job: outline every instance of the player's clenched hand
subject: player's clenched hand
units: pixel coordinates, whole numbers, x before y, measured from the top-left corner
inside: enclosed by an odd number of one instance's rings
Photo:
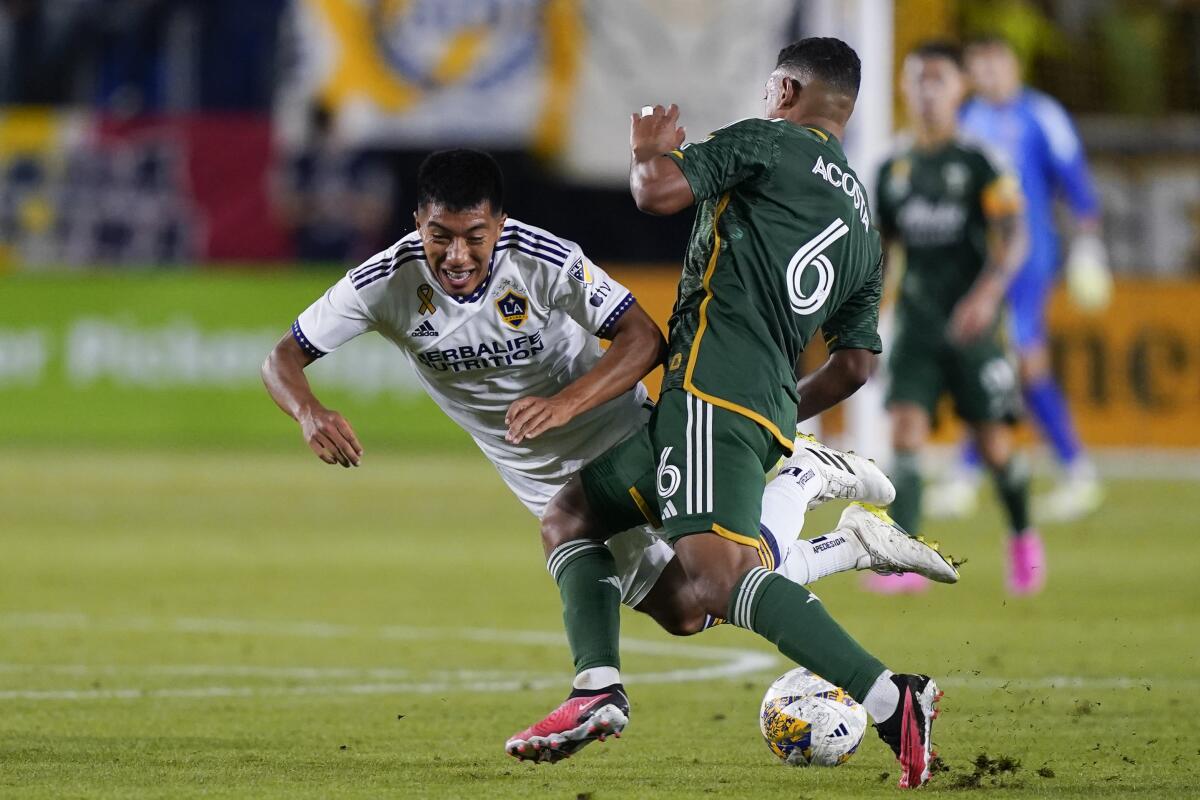
[[[958,343],[970,343],[984,334],[995,319],[1000,301],[989,292],[973,290],[961,299],[953,310],[949,325],[949,333],[952,340]]]
[[[518,399],[508,409],[505,420],[508,430],[505,438],[509,443],[518,444],[523,440],[535,438],[543,432],[562,426],[571,420],[574,415],[566,402],[556,397],[543,397],[529,396]]]
[[[323,461],[329,464],[340,464],[344,467],[360,466],[363,449],[347,420],[339,412],[321,408],[304,412],[300,415],[299,420],[305,440],[316,455]]]
[[[665,109],[660,105],[654,106],[651,113],[645,116],[638,114],[631,115],[631,125],[630,144],[636,161],[645,161],[678,148],[682,145],[686,136],[685,130],[678,126],[679,109],[674,103]]]

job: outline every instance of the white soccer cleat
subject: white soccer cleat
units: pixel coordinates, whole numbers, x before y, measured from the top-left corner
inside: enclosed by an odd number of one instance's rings
[[[925,516],[931,519],[963,519],[972,516],[977,508],[979,485],[977,479],[957,477],[944,480],[932,486],[924,493],[923,508]]]
[[[927,542],[923,537],[912,537],[891,519],[883,509],[866,504],[855,502],[842,513],[837,529],[851,531],[868,555],[859,558],[856,569],[873,571],[881,574],[914,573],[941,583],[957,583],[959,575],[952,562],[941,554],[936,543]]]
[[[808,505],[809,510],[831,499],[855,500],[881,506],[889,505],[895,498],[895,489],[888,477],[871,460],[852,452],[840,451],[823,444],[814,437],[806,434],[798,434],[794,443],[794,452],[780,464],[779,475],[792,474],[803,484],[809,471],[823,482],[821,490]]]
[[[1041,522],[1067,522],[1080,519],[1098,510],[1102,504],[1104,495],[1101,485],[1093,476],[1072,476],[1066,478],[1059,483],[1048,493],[1035,499],[1035,517]]]

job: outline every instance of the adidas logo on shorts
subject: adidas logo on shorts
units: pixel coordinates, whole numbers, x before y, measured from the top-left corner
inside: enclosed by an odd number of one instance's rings
[[[434,328],[429,320],[425,320],[421,324],[411,331],[410,335],[414,337],[424,337],[437,336],[439,332]]]

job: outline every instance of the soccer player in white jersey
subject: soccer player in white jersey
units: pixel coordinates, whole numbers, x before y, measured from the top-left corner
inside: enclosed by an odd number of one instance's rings
[[[640,380],[661,361],[665,343],[659,329],[626,288],[585,257],[577,245],[503,214],[503,180],[497,163],[484,152],[451,149],[431,155],[419,168],[416,230],[347,274],[299,316],[263,364],[263,380],[276,403],[298,422],[311,449],[325,463],[358,467],[364,451],[347,419],[315,398],[303,368],[357,336],[372,330],[390,340],[411,363],[420,383],[445,413],[469,433],[522,503],[539,518],[550,499],[590,460],[643,427],[652,407]],[[941,557],[856,505],[847,510],[837,531],[811,541],[797,541],[807,506],[833,497],[887,504],[895,495],[890,483],[870,461],[806,440],[764,492],[763,522],[777,545],[763,549],[763,561],[802,583],[848,569],[922,572],[941,569]],[[646,529],[632,529],[609,540],[621,578],[622,602],[650,615],[671,633],[693,634],[711,623],[698,608],[670,547]],[[600,348],[600,338],[612,341],[607,351]]]

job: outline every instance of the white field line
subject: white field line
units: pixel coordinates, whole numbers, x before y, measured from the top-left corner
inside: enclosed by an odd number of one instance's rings
[[[124,676],[259,678],[309,682],[301,685],[165,687],[161,688],[26,689],[0,690],[0,700],[90,700],[180,698],[184,699],[342,695],[431,694],[450,692],[509,692],[562,687],[570,676],[474,670],[441,670],[419,676],[405,669],[191,664],[147,665],[23,664],[0,664],[0,672],[66,675],[75,677]],[[395,626],[372,628],[315,622],[275,622],[198,618],[158,619],[147,617],[97,619],[81,613],[0,613],[0,628],[91,630],[97,632],[141,632],[153,634],[212,634],[319,638],[367,638],[410,641],[449,640],[511,645],[560,647],[566,642],[563,632],[517,631],[472,628],[442,629]],[[714,662],[701,666],[627,675],[630,684],[676,683],[738,677],[776,669],[779,664],[774,656],[753,651],[703,646],[680,642],[625,639],[622,647],[629,652]],[[1200,689],[1200,679],[1178,678],[1079,676],[1005,677],[974,675],[948,675],[938,681],[946,687],[980,690],[1026,691],[1052,689],[1141,690],[1148,688]]]
[[[185,676],[219,675],[249,677],[276,677],[297,680],[325,680],[354,677],[380,679],[361,683],[330,683],[296,686],[234,686],[52,690],[0,690],[0,700],[60,700],[230,697],[352,694],[428,694],[452,691],[499,692],[561,687],[569,682],[569,675],[538,675],[445,670],[431,672],[427,680],[389,681],[385,679],[412,676],[404,670],[328,670],[310,667],[234,667],[183,664],[129,668],[129,673]],[[484,642],[507,645],[560,647],[566,644],[564,632],[516,631],[471,628],[444,629],[391,626],[373,628],[314,622],[263,622],[248,620],[185,618],[166,620],[144,617],[97,619],[78,613],[0,613],[0,627],[45,630],[83,630],[99,632],[192,633],[315,638],[366,638],[392,640],[442,640]],[[699,666],[625,675],[629,684],[675,683],[731,678],[775,668],[778,660],[774,655],[748,650],[700,646],[678,642],[656,642],[627,638],[621,641],[625,652],[713,662]],[[61,674],[120,674],[121,666],[54,665],[44,670],[37,665],[2,664],[0,672],[43,671]]]

